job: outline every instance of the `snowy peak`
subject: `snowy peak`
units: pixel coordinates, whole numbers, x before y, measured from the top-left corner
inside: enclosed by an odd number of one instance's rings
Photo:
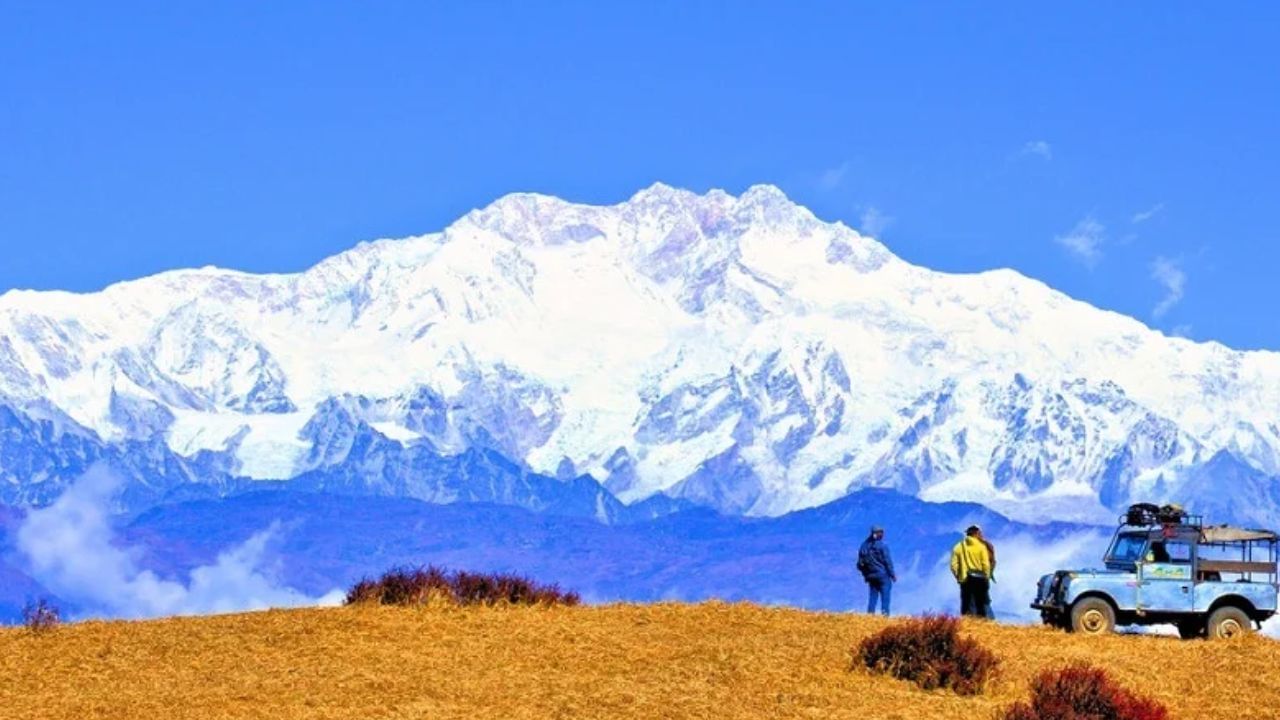
[[[1246,486],[1267,485],[1280,471],[1280,357],[1165,337],[1130,318],[1093,308],[1009,270],[955,276],[911,265],[845,225],[823,222],[771,185],[757,185],[736,196],[716,190],[701,195],[658,183],[615,205],[589,206],[531,193],[510,194],[430,235],[363,243],[298,274],[261,276],[209,268],[165,273],[90,294],[12,292],[0,297],[0,405],[50,408],[107,444],[160,443],[177,455],[252,478],[283,479],[339,472],[341,488],[372,487],[438,498],[472,497],[458,485],[417,488],[402,467],[393,483],[360,479],[427,452],[451,456],[478,450],[506,458],[522,472],[564,479],[590,476],[630,503],[662,493],[738,513],[775,514],[832,501],[862,487],[890,487],[927,498],[977,500],[1019,516],[1105,513],[1130,499],[1206,492],[1205,463],[1226,452],[1233,475],[1254,472]]]

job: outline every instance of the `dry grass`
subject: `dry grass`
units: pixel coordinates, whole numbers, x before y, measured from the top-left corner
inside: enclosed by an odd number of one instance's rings
[[[850,669],[850,648],[889,622],[879,617],[825,614],[713,603],[709,604],[559,608],[351,607],[139,622],[92,622],[64,625],[40,636],[17,629],[0,630],[0,715],[7,719],[34,718],[540,718],[991,718],[1002,708],[1027,696],[1030,679],[1042,669],[1082,661],[1105,666],[1118,681],[1168,705],[1174,718],[1280,718],[1280,643],[1256,637],[1224,643],[1153,637],[1082,638],[1050,630],[968,622],[961,627],[1002,658],[1002,674],[983,696],[961,697],[947,691],[924,692],[911,683]]]

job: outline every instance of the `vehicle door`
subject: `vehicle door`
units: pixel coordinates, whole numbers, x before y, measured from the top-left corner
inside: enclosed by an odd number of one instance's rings
[[[1139,598],[1138,607],[1139,611],[1174,612],[1192,612],[1194,599],[1193,587],[1194,569],[1194,544],[1186,539],[1171,538],[1167,539],[1153,538],[1142,561],[1138,565]]]

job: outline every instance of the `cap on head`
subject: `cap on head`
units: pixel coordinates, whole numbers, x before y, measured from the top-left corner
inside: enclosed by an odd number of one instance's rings
[[[877,525],[873,525],[870,529],[871,534],[883,533],[884,531],[883,527]]]
[[[980,533],[981,531],[980,527],[976,525],[970,525],[966,530],[966,535],[975,535]]]

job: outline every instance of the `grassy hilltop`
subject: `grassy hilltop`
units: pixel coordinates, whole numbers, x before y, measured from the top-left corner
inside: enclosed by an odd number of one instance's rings
[[[969,623],[963,629],[999,655],[1003,674],[983,696],[964,697],[850,669],[853,645],[890,622],[881,618],[711,603],[557,608],[354,607],[282,611],[137,622],[89,622],[65,625],[39,636],[16,627],[0,630],[0,714],[9,719],[112,718],[754,718],[986,718],[1025,695],[1029,678],[1041,669],[1083,659],[1107,667],[1121,683],[1168,704],[1174,718],[1280,718],[1280,643],[1258,637],[1212,643],[1155,637],[1084,638],[1046,629]]]

